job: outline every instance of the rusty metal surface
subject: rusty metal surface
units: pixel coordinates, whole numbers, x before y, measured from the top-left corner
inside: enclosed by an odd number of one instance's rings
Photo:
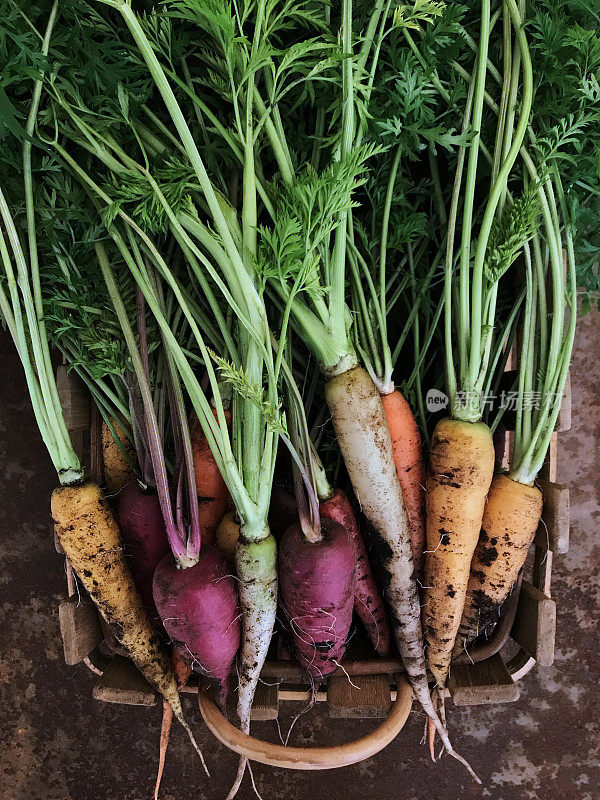
[[[470,781],[460,765],[446,757],[434,766],[420,743],[425,718],[415,710],[398,740],[375,758],[354,767],[322,773],[286,773],[257,765],[253,772],[263,800],[332,800],[462,800],[470,797],[497,800],[597,800],[600,796],[600,723],[598,715],[600,586],[599,492],[600,436],[600,316],[585,317],[580,326],[573,367],[573,430],[561,435],[559,482],[570,484],[572,513],[571,551],[556,558],[552,592],[559,606],[555,666],[536,669],[523,680],[520,701],[505,706],[447,709],[454,744],[471,762],[484,781],[480,788]],[[63,661],[57,610],[64,588],[63,561],[54,551],[49,518],[49,499],[55,480],[25,398],[22,371],[6,335],[0,332],[2,375],[0,386],[0,697],[0,800],[145,800],[152,797],[161,709],[104,705],[91,699],[93,676],[84,666],[68,667]],[[235,774],[236,759],[204,731],[192,697],[185,699],[187,711],[214,777],[206,779],[182,731],[174,729],[161,793],[164,800],[210,800],[224,798]],[[328,720],[322,707],[299,719],[290,741],[297,745],[340,741],[369,731],[371,722]],[[258,734],[278,738],[274,721],[254,725]],[[297,704],[286,703],[280,724],[286,731]],[[248,778],[238,795],[243,800],[255,797]]]

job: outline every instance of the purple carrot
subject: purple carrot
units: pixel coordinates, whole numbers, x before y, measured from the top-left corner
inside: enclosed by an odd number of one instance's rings
[[[384,602],[373,576],[364,540],[349,499],[341,489],[335,489],[329,498],[321,501],[320,508],[321,517],[335,520],[345,528],[354,540],[356,551],[356,566],[354,608],[364,625],[378,655],[384,656],[389,653],[391,641],[391,633]]]
[[[232,667],[240,642],[241,633],[240,614],[236,588],[226,559],[214,546],[204,544],[199,559],[193,566],[179,570],[170,554],[161,561],[154,574],[154,599],[166,630],[183,661],[194,670],[213,679],[216,689],[216,700],[224,711],[230,686]]]
[[[299,522],[288,528],[281,539],[279,550],[279,570],[281,601],[290,628],[296,656],[310,676],[317,681],[336,669],[344,653],[352,618],[354,590],[354,576],[356,556],[354,542],[344,527],[331,520],[321,519],[321,541],[307,541]]]
[[[154,572],[159,563],[170,551],[164,522],[158,497],[154,491],[143,491],[137,483],[126,485],[120,494],[117,512],[117,517],[124,547],[125,555],[148,616],[155,627],[162,627],[153,597],[153,580]]]

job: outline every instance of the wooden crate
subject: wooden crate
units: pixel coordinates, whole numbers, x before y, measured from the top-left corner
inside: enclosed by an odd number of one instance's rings
[[[566,487],[556,483],[558,432],[570,427],[570,393],[566,392],[546,463],[540,475],[539,484],[544,494],[544,510],[541,524],[533,546],[534,554],[530,578],[521,576],[515,590],[506,602],[499,623],[487,641],[452,664],[447,692],[457,706],[511,702],[519,697],[518,681],[537,663],[546,667],[553,663],[556,609],[551,593],[552,560],[555,553],[562,554],[568,550],[569,514],[569,493]],[[117,646],[100,623],[95,608],[78,588],[71,567],[66,563],[68,596],[60,605],[59,616],[66,663],[84,663],[100,677],[92,693],[95,698],[107,702],[152,706],[156,701],[155,692]],[[317,701],[326,702],[330,716],[338,718],[381,718],[386,716],[395,697],[395,676],[404,672],[400,659],[354,654],[350,650],[341,667],[328,678],[317,694]],[[100,416],[76,377],[62,369],[59,386],[67,424],[77,448],[93,479],[102,482],[100,434]],[[253,708],[253,720],[277,719],[280,701],[306,701],[308,693],[304,672],[295,661],[278,659],[266,661]],[[518,652],[505,662],[502,651],[509,638],[518,645]],[[193,675],[183,692],[198,692],[198,679]]]

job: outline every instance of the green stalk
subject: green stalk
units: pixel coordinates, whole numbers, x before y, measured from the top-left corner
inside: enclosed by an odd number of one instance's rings
[[[442,251],[438,250],[425,277],[422,282],[419,295],[414,298],[414,302],[411,303],[411,308],[408,316],[394,348],[392,355],[392,364],[396,364],[400,355],[401,350],[410,331],[414,327],[415,321],[420,311],[421,302],[424,295],[428,290],[436,270],[439,266],[442,256]]]
[[[576,276],[575,255],[571,225],[559,176],[555,170],[554,177],[564,223],[565,246],[568,275],[565,280],[562,264],[555,265],[551,258],[552,280],[552,308],[553,326],[556,318],[563,319],[563,328],[557,332],[558,346],[553,346],[552,342],[549,350],[546,374],[540,378],[541,397],[542,406],[528,441],[524,439],[511,466],[510,477],[520,482],[530,484],[534,481],[544,462],[560,410],[562,396],[567,377],[576,329]],[[564,309],[566,303],[570,308],[570,319],[566,332],[564,330]]]
[[[3,232],[0,227],[0,257],[4,266],[12,309],[11,315],[13,320],[11,332],[25,372],[26,380],[37,422],[43,439],[50,453],[52,461],[59,470],[60,460],[55,441],[52,434],[50,421],[43,400],[38,382],[31,361],[17,283]],[[8,301],[3,292],[4,301],[8,306]]]
[[[381,316],[383,321],[380,332],[382,344],[383,366],[383,383],[387,386],[391,384],[393,368],[392,357],[388,341],[387,332],[386,297],[386,271],[387,245],[389,221],[396,179],[398,171],[402,149],[399,145],[394,156],[390,176],[388,181],[381,232],[381,242],[379,274],[379,284]]]
[[[102,0],[100,1],[119,9],[147,65],[151,75],[161,95],[181,140],[198,180],[209,210],[225,249],[236,270],[246,268],[236,246],[202,159],[186,120],[151,44],[131,7],[122,0]],[[259,313],[260,304],[253,291],[247,299],[248,311],[251,317]]]
[[[44,351],[48,346],[45,326],[40,329],[40,318],[37,313],[31,287],[31,277],[14,222],[3,193],[0,188],[0,213],[17,268],[14,274],[4,233],[0,229],[0,253],[6,274],[20,354],[25,372],[29,392],[42,437],[48,449],[62,485],[79,482],[83,476],[79,460],[73,449],[67,430],[59,400],[53,370],[49,370]]]
[[[534,262],[536,273],[536,279],[538,290],[539,322],[539,367],[541,374],[545,374],[547,363],[548,331],[547,308],[546,285],[546,275],[544,263],[542,256],[539,235],[535,232],[533,238],[533,246]]]
[[[456,168],[447,227],[446,250],[444,281],[444,324],[445,370],[447,389],[449,397],[451,414],[455,417],[458,412],[457,396],[458,386],[452,343],[453,301],[453,291],[454,245],[460,198],[460,193],[466,153],[466,148],[462,145],[458,151]],[[462,378],[462,370],[466,353],[468,321],[462,317],[462,304],[458,313],[457,333],[459,341],[459,369]],[[471,79],[468,90],[462,128],[462,134],[466,133],[468,129],[475,88],[475,81]]]
[[[247,87],[243,183],[242,228],[244,262],[249,275],[255,274],[254,267],[257,255],[257,217],[254,151],[253,114],[253,98],[254,76],[251,76]],[[242,467],[245,485],[252,499],[257,502],[259,492],[261,468],[262,432],[263,423],[260,410],[254,403],[246,401],[243,404],[242,427],[242,438],[243,456]],[[260,386],[262,382],[263,364],[255,342],[249,339],[245,349],[245,367],[247,379],[251,385]],[[263,4],[259,4],[252,49],[253,53],[260,40]]]
[[[27,225],[27,235],[29,255],[29,267],[39,334],[40,352],[43,363],[42,371],[53,376],[53,370],[45,325],[39,270],[37,243],[31,155],[32,147],[32,138],[34,133],[40,102],[44,79],[42,73],[42,77],[35,81],[31,105],[26,124],[26,137],[23,143],[23,174],[25,194],[25,205]],[[55,0],[51,9],[46,29],[42,43],[41,54],[47,56],[54,27],[58,13],[58,0]],[[57,392],[49,392],[49,398],[53,404],[58,424],[64,421]],[[68,433],[65,425],[62,431],[62,437],[68,440]]]
[[[342,69],[342,125],[340,147],[340,158],[346,157],[353,144],[355,132],[353,78],[352,37],[352,0],[342,0],[342,29],[341,42],[344,59]],[[332,274],[330,308],[330,327],[335,338],[342,342],[347,338],[346,326],[345,279],[345,268],[347,237],[348,211],[340,212],[336,229],[332,263]]]
[[[477,243],[473,267],[471,304],[473,315],[471,325],[470,355],[468,373],[468,386],[475,385],[481,366],[482,318],[484,263],[490,233],[498,205],[505,189],[509,174],[520,151],[528,127],[533,97],[533,74],[527,41],[521,25],[521,19],[515,0],[505,0],[514,25],[520,50],[523,70],[523,93],[520,116],[510,149],[499,171],[497,179],[492,187],[484,215]],[[483,105],[483,95],[481,101]]]
[[[466,332],[470,331],[471,346],[478,333],[471,324],[471,310],[469,304],[470,256],[473,219],[475,187],[481,135],[481,130],[487,67],[487,59],[490,31],[490,0],[482,0],[481,9],[480,39],[476,65],[471,122],[473,134],[469,149],[463,206],[460,267],[459,314],[459,357],[461,385],[468,391],[468,371],[466,349]]]
[[[503,152],[505,144],[510,138],[508,132],[505,138],[505,132],[511,128],[507,123],[508,108],[511,97],[511,90],[513,85],[512,52],[511,44],[512,24],[505,5],[503,7],[503,77],[501,98],[497,122],[496,137],[494,148],[494,159],[492,171],[492,183],[497,179],[503,157],[506,158],[506,152]],[[514,85],[518,84],[515,79]]]
[[[523,318],[522,343],[520,357],[520,365],[518,383],[518,396],[521,401],[517,406],[513,454],[512,458],[513,462],[518,462],[522,456],[522,450],[524,443],[529,443],[531,436],[531,413],[529,409],[525,409],[523,401],[525,391],[531,386],[531,373],[533,366],[530,360],[531,356],[532,340],[535,335],[535,295],[531,261],[529,250],[525,248],[526,303]]]
[[[484,386],[483,393],[485,397],[489,396],[492,387],[492,383],[495,375],[501,375],[507,360],[510,344],[513,340],[516,333],[517,319],[520,313],[522,304],[525,297],[525,290],[523,290],[513,305],[509,316],[503,329],[497,339],[496,347],[489,366],[487,380]],[[504,358],[502,368],[498,370],[498,365],[504,353]]]

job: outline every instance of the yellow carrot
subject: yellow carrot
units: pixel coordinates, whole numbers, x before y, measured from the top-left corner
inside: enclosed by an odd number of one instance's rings
[[[108,425],[103,421],[102,426],[102,452],[105,484],[108,494],[116,495],[127,485],[135,481],[136,477],[134,470],[116,441]],[[125,432],[119,423],[113,420],[115,431],[123,447],[128,454],[132,463],[136,463],[135,449],[126,436]]]
[[[51,506],[56,531],[63,550],[81,581],[119,642],[127,651],[140,671],[168,702],[175,716],[187,731],[194,745],[202,757],[184,717],[175,676],[170,660],[144,610],[130,571],[124,558],[117,524],[99,486],[92,481],[83,484],[62,486],[53,492]]]
[[[485,507],[480,534],[471,565],[465,603],[456,644],[455,651],[461,650],[480,633],[489,631],[497,621],[501,607],[515,583],[539,524],[543,505],[542,493],[537,487],[517,482],[505,474],[494,476]]]
[[[494,464],[494,450],[491,431],[485,424],[466,422],[448,418],[439,422],[432,436],[426,502],[427,545],[424,584],[423,620],[428,666],[439,688],[445,687],[453,648],[462,614],[472,558],[478,540],[486,496],[492,479]]]

